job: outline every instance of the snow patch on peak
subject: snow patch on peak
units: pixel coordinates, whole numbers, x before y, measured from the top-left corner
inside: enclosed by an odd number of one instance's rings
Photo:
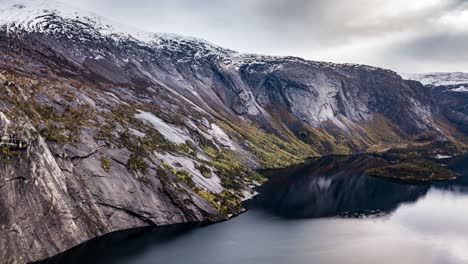
[[[245,54],[221,47],[199,38],[190,37],[167,33],[152,33],[133,28],[102,17],[92,12],[80,9],[56,0],[0,0],[0,29],[5,29],[9,32],[33,32],[56,36],[64,36],[70,39],[76,37],[82,42],[87,40],[92,41],[96,39],[108,38],[118,41],[124,41],[131,40],[152,49],[169,51],[173,54],[185,54],[179,58],[179,62],[186,62],[193,63],[195,68],[197,59],[202,58],[214,58],[222,62],[226,66],[237,70],[244,65],[267,65],[269,73],[283,68],[282,62],[288,62],[305,64],[317,67],[326,67],[332,69],[356,69],[368,71],[384,70],[379,68],[364,65],[352,64],[340,64],[305,60],[297,57]],[[98,60],[102,57],[92,57]]]
[[[61,2],[50,0],[37,0],[33,1],[19,0],[2,0],[2,7],[0,10],[0,24],[6,25],[9,30],[21,29],[28,31],[37,31],[54,30],[45,28],[47,20],[48,20],[54,17],[56,18],[60,17],[64,19],[79,19],[85,17],[81,15],[83,11],[68,6]],[[97,15],[89,13],[85,15],[89,18],[98,19]]]
[[[434,73],[424,73],[418,74],[404,73],[400,73],[403,79],[410,80],[418,81],[425,85],[430,85],[439,86],[463,84],[468,83],[468,73],[458,72],[436,72]]]
[[[49,34],[67,33],[71,26],[77,26],[83,29],[88,29],[92,33],[93,29],[102,36],[112,37],[118,39],[132,38],[140,41],[149,42],[154,40],[154,34],[148,33],[104,18],[92,12],[79,9],[61,2],[52,0],[37,0],[33,1],[17,0],[4,0],[6,3],[6,8],[0,8],[0,24],[6,25],[8,31],[16,31],[37,32]]]
[[[60,1],[48,0],[1,0],[0,15],[0,27],[5,26],[8,32],[22,31],[29,32],[36,32],[48,34],[68,33],[71,27],[79,27],[83,29],[87,29],[89,33],[95,33],[104,37],[110,37],[116,40],[132,39],[153,46],[161,46],[171,50],[177,49],[184,45],[190,45],[198,48],[206,53],[236,53],[212,44],[205,40],[199,38],[183,36],[169,33],[153,33],[147,32],[131,27],[119,23],[102,17],[95,13],[70,6]]]
[[[452,92],[464,92],[468,93],[468,87],[464,86],[460,86],[460,87],[453,89],[449,90]]]

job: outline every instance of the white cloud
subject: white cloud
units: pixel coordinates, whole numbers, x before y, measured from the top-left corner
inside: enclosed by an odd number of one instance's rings
[[[468,9],[464,9],[466,10],[459,10],[444,15],[437,21],[445,28],[449,30],[451,30],[459,32],[468,32]]]

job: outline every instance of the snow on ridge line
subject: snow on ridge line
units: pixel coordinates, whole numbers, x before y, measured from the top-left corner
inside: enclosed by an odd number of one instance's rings
[[[273,58],[285,58],[287,57],[251,54],[243,54],[221,47],[201,38],[180,35],[172,33],[153,33],[140,30],[103,17],[90,11],[80,9],[55,0],[0,0],[2,7],[0,7],[0,25],[6,25],[12,30],[19,29],[29,31],[37,31],[41,32],[54,30],[52,29],[39,26],[43,22],[47,22],[46,18],[54,16],[57,18],[76,20],[92,26],[99,31],[102,35],[109,36],[113,35],[117,37],[128,38],[130,37],[149,44],[159,44],[162,42],[172,41],[178,43],[188,42],[202,45],[207,49],[214,51],[223,51],[231,55],[235,55],[236,59],[243,59],[247,60]]]
[[[19,30],[30,32],[51,33],[49,34],[62,33],[66,34],[71,32],[68,32],[63,28],[61,23],[67,25],[90,26],[92,30],[96,30],[97,35],[109,37],[117,41],[124,40],[132,40],[141,42],[149,47],[156,48],[165,48],[169,50],[178,50],[183,49],[186,44],[196,47],[198,51],[196,57],[214,56],[222,61],[228,66],[238,68],[243,65],[250,64],[262,64],[273,61],[284,60],[318,66],[327,67],[332,69],[345,67],[352,68],[359,68],[367,71],[382,70],[381,68],[357,64],[339,64],[331,62],[326,62],[307,60],[301,58],[289,56],[276,56],[256,54],[246,54],[221,47],[203,39],[194,37],[186,36],[170,33],[151,33],[127,26],[103,17],[90,11],[80,9],[56,0],[0,0],[1,5],[0,10],[0,27],[5,24],[8,30],[14,31]],[[62,22],[58,25],[50,25],[49,22],[54,21]],[[74,25],[74,21],[79,22]],[[272,71],[276,69],[273,66]],[[392,72],[391,70],[383,69]]]
[[[141,42],[157,44],[164,41],[184,42],[191,42],[206,46],[209,49],[223,49],[203,39],[199,38],[179,35],[171,33],[153,33],[147,32],[110,20],[90,11],[84,10],[71,6],[59,1],[51,0],[0,0],[0,24],[6,25],[8,29],[12,30],[21,29],[29,32],[36,31],[43,32],[54,31],[47,27],[41,27],[41,23],[47,22],[47,18],[53,17],[72,20],[76,20],[92,26],[101,34],[105,36],[111,36],[119,38],[133,38]]]
[[[462,86],[459,87],[454,89],[449,90],[452,92],[467,92],[468,94],[468,87]]]
[[[68,33],[65,28],[54,25],[52,26],[48,23],[58,21],[66,25],[66,21],[71,25],[74,21],[78,21],[77,25],[82,26],[88,25],[97,31],[97,34],[111,38],[118,41],[131,39],[141,42],[151,47],[164,47],[170,50],[176,50],[182,48],[183,44],[188,44],[198,48],[198,56],[204,56],[213,55],[221,59],[227,65],[238,67],[244,64],[264,63],[268,61],[277,60],[285,60],[304,61],[303,59],[286,56],[274,56],[254,54],[244,54],[218,46],[200,38],[179,35],[171,33],[153,33],[147,32],[112,21],[92,12],[73,7],[58,1],[50,0],[0,0],[3,8],[0,8],[0,25],[6,25],[8,31],[19,31],[48,33],[52,34],[61,33]]]
[[[176,50],[187,44],[198,48],[199,52],[199,56],[204,56],[213,55],[226,61],[230,61],[229,65],[241,65],[246,61],[265,60],[267,56],[270,60],[274,57],[264,55],[242,54],[238,52],[218,46],[200,38],[169,33],[153,33],[140,30],[136,28],[127,26],[103,17],[95,13],[70,6],[59,1],[51,0],[0,0],[1,5],[0,10],[0,27],[5,25],[8,32],[20,31],[46,33],[44,34],[70,33],[62,26],[75,25],[82,27],[89,26],[91,30],[96,30],[96,36],[102,36],[109,37],[117,41],[124,40],[132,40],[140,42],[150,47],[163,48],[170,50]],[[60,22],[60,25],[54,25],[50,22]]]
[[[0,9],[0,25],[6,25],[9,31],[21,30],[26,32],[57,33],[66,33],[62,27],[51,27],[48,23],[54,20],[59,20],[64,19],[68,22],[79,21],[96,29],[98,34],[112,38],[116,40],[125,40],[130,39],[145,43],[146,45],[158,47],[165,47],[171,50],[176,49],[181,45],[188,44],[198,47],[202,51],[202,55],[214,55],[222,59],[228,65],[239,66],[245,63],[259,63],[275,59],[284,59],[289,57],[272,56],[252,54],[244,54],[215,45],[203,39],[189,36],[184,36],[171,33],[153,33],[147,32],[104,18],[97,14],[69,6],[61,2],[52,0],[38,0],[34,1],[20,0],[0,0],[5,7]]]
[[[460,72],[435,72],[431,73],[416,73],[418,74],[410,73],[399,73],[404,79],[418,81],[425,85],[433,85],[437,86],[448,85],[452,85],[463,84],[468,83],[468,73]]]

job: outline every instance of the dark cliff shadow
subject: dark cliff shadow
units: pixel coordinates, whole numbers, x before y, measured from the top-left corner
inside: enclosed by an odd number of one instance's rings
[[[467,191],[468,181],[466,175],[456,180],[438,183],[412,183],[363,175],[364,170],[387,163],[383,157],[362,155],[363,156],[344,156],[326,157],[319,159],[311,160],[306,164],[290,169],[264,172],[271,180],[259,189],[260,194],[252,200],[247,202],[246,206],[250,209],[260,210],[285,218],[351,217],[378,216],[390,213],[404,203],[411,203],[426,195],[430,188],[455,189],[462,191]],[[460,172],[460,168],[467,161],[465,156],[465,160],[452,162],[448,167],[453,167]]]
[[[125,259],[130,259],[134,256],[136,256],[154,246],[158,244],[165,243],[198,228],[205,226],[207,224],[188,223],[190,224],[182,224],[158,227],[151,227],[139,228],[115,232],[92,239],[58,255],[42,261],[36,262],[42,264],[58,264],[64,263],[71,264],[98,263],[102,264],[124,262]]]

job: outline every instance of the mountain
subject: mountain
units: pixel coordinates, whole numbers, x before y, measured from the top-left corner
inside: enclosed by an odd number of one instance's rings
[[[404,80],[395,72],[370,66],[309,61],[294,57],[278,57],[243,54],[211,44],[203,40],[168,34],[157,34],[141,32],[53,1],[3,0],[0,11],[0,144],[2,151],[0,166],[0,258],[9,262],[23,262],[39,260],[56,254],[93,237],[118,230],[142,226],[206,221],[217,222],[244,211],[240,203],[255,194],[253,188],[266,180],[255,171],[264,168],[281,168],[302,162],[309,157],[332,154],[371,153],[414,146],[431,146],[431,154],[450,151],[452,155],[465,151],[468,142],[463,117],[452,115],[453,109],[440,102],[437,96],[419,82]]]
[[[417,74],[399,73],[403,78],[409,80],[413,80],[421,82],[423,85],[446,86],[468,84],[468,73],[458,72],[437,72],[435,73],[425,73]]]
[[[453,73],[449,72],[445,73],[409,74],[401,74],[404,79],[419,81],[428,89],[432,96],[439,104],[444,106],[443,110],[443,114],[451,124],[455,124],[458,128],[466,134],[468,133],[468,126],[466,125],[468,122],[468,73],[457,72]]]

